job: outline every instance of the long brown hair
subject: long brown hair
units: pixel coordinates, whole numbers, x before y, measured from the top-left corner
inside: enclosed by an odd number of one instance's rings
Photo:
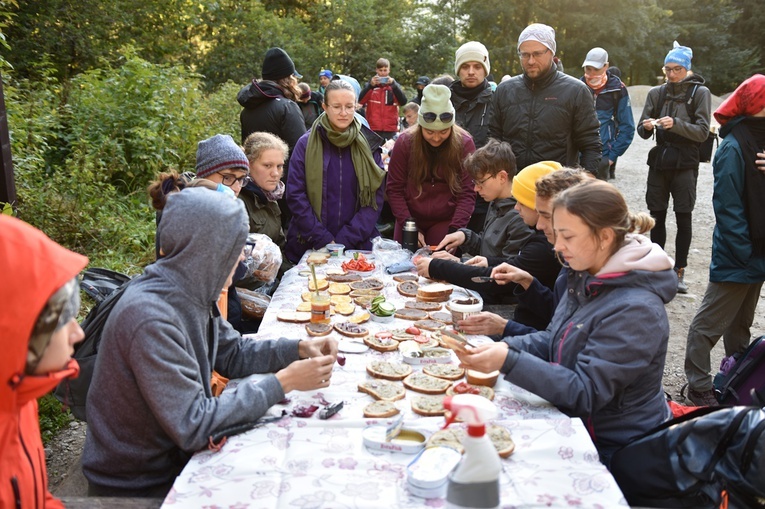
[[[422,135],[422,127],[418,124],[408,130],[412,136],[408,176],[409,181],[415,184],[418,192],[418,198],[422,194],[422,184],[435,173],[436,169],[440,169],[439,176],[446,181],[452,194],[456,196],[462,191],[461,182],[464,170],[463,163],[464,141],[469,134],[463,129],[455,124],[451,128],[451,133],[448,139],[443,144],[437,160],[432,155],[429,144]]]

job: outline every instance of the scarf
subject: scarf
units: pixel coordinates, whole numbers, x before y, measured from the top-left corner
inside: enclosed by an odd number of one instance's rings
[[[285,190],[285,184],[281,181],[279,181],[276,188],[272,191],[263,191],[264,197],[270,202],[274,202],[282,198],[284,194]]]
[[[765,257],[765,210],[762,199],[765,194],[765,174],[756,167],[757,152],[762,152],[765,147],[765,117],[746,117],[731,130],[731,134],[739,141],[744,162],[744,184],[745,190],[744,207],[749,227],[749,233],[752,244],[752,255],[758,257]]]
[[[451,87],[452,92],[459,97],[467,101],[471,102],[477,98],[485,89],[488,85],[488,81],[485,78],[482,83],[477,86],[473,88],[467,88],[462,85],[460,81],[454,82]]]
[[[382,183],[385,173],[375,162],[369,145],[361,130],[361,124],[356,116],[353,121],[345,131],[336,131],[331,125],[326,113],[322,113],[315,121],[309,135],[306,150],[305,163],[306,185],[308,199],[317,218],[321,219],[324,169],[324,148],[319,133],[319,126],[324,128],[328,141],[333,145],[339,148],[345,148],[350,146],[351,157],[358,183],[359,191],[359,203],[360,207],[372,206],[377,211],[376,194]]]

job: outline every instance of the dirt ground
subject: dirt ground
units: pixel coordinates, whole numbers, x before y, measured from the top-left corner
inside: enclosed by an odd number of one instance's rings
[[[693,238],[685,280],[689,288],[689,293],[678,296],[666,306],[671,328],[664,378],[665,389],[676,402],[685,403],[680,394],[681,388],[686,381],[683,368],[687,332],[691,321],[703,297],[708,279],[708,267],[711,255],[711,239],[715,220],[711,202],[713,181],[711,163],[702,163],[699,172],[696,207],[693,218]],[[85,496],[82,479],[77,479],[77,463],[84,441],[86,427],[85,423],[73,422],[69,427],[62,430],[46,449],[50,488],[56,495]],[[615,184],[625,196],[633,211],[646,211],[644,198],[646,187],[647,168],[645,163],[648,151],[653,144],[653,140],[643,140],[637,136],[625,155],[618,159]],[[765,298],[761,298],[755,316],[752,332],[755,337],[765,334]],[[635,118],[639,119],[647,87],[630,87]],[[667,251],[673,257],[675,226],[673,214],[669,214],[667,221]],[[721,340],[713,352],[712,365],[715,370],[724,354]],[[713,109],[721,102],[717,98],[713,103]]]

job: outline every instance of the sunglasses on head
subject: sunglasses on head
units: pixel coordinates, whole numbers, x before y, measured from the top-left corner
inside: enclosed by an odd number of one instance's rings
[[[438,115],[432,112],[426,112],[421,114],[423,119],[426,123],[432,123],[438,119],[442,122],[448,123],[452,121],[454,117],[454,113],[450,112],[445,112]]]

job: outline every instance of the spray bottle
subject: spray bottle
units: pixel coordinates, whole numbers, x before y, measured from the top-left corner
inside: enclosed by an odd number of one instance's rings
[[[478,509],[495,508],[500,506],[499,489],[499,475],[502,469],[501,461],[495,448],[486,433],[486,421],[496,416],[497,411],[493,403],[484,397],[470,394],[462,394],[444,398],[444,407],[452,413],[445,423],[444,429],[458,417],[468,423],[468,435],[463,439],[464,455],[461,461],[449,475],[447,489],[447,508],[474,508]]]

